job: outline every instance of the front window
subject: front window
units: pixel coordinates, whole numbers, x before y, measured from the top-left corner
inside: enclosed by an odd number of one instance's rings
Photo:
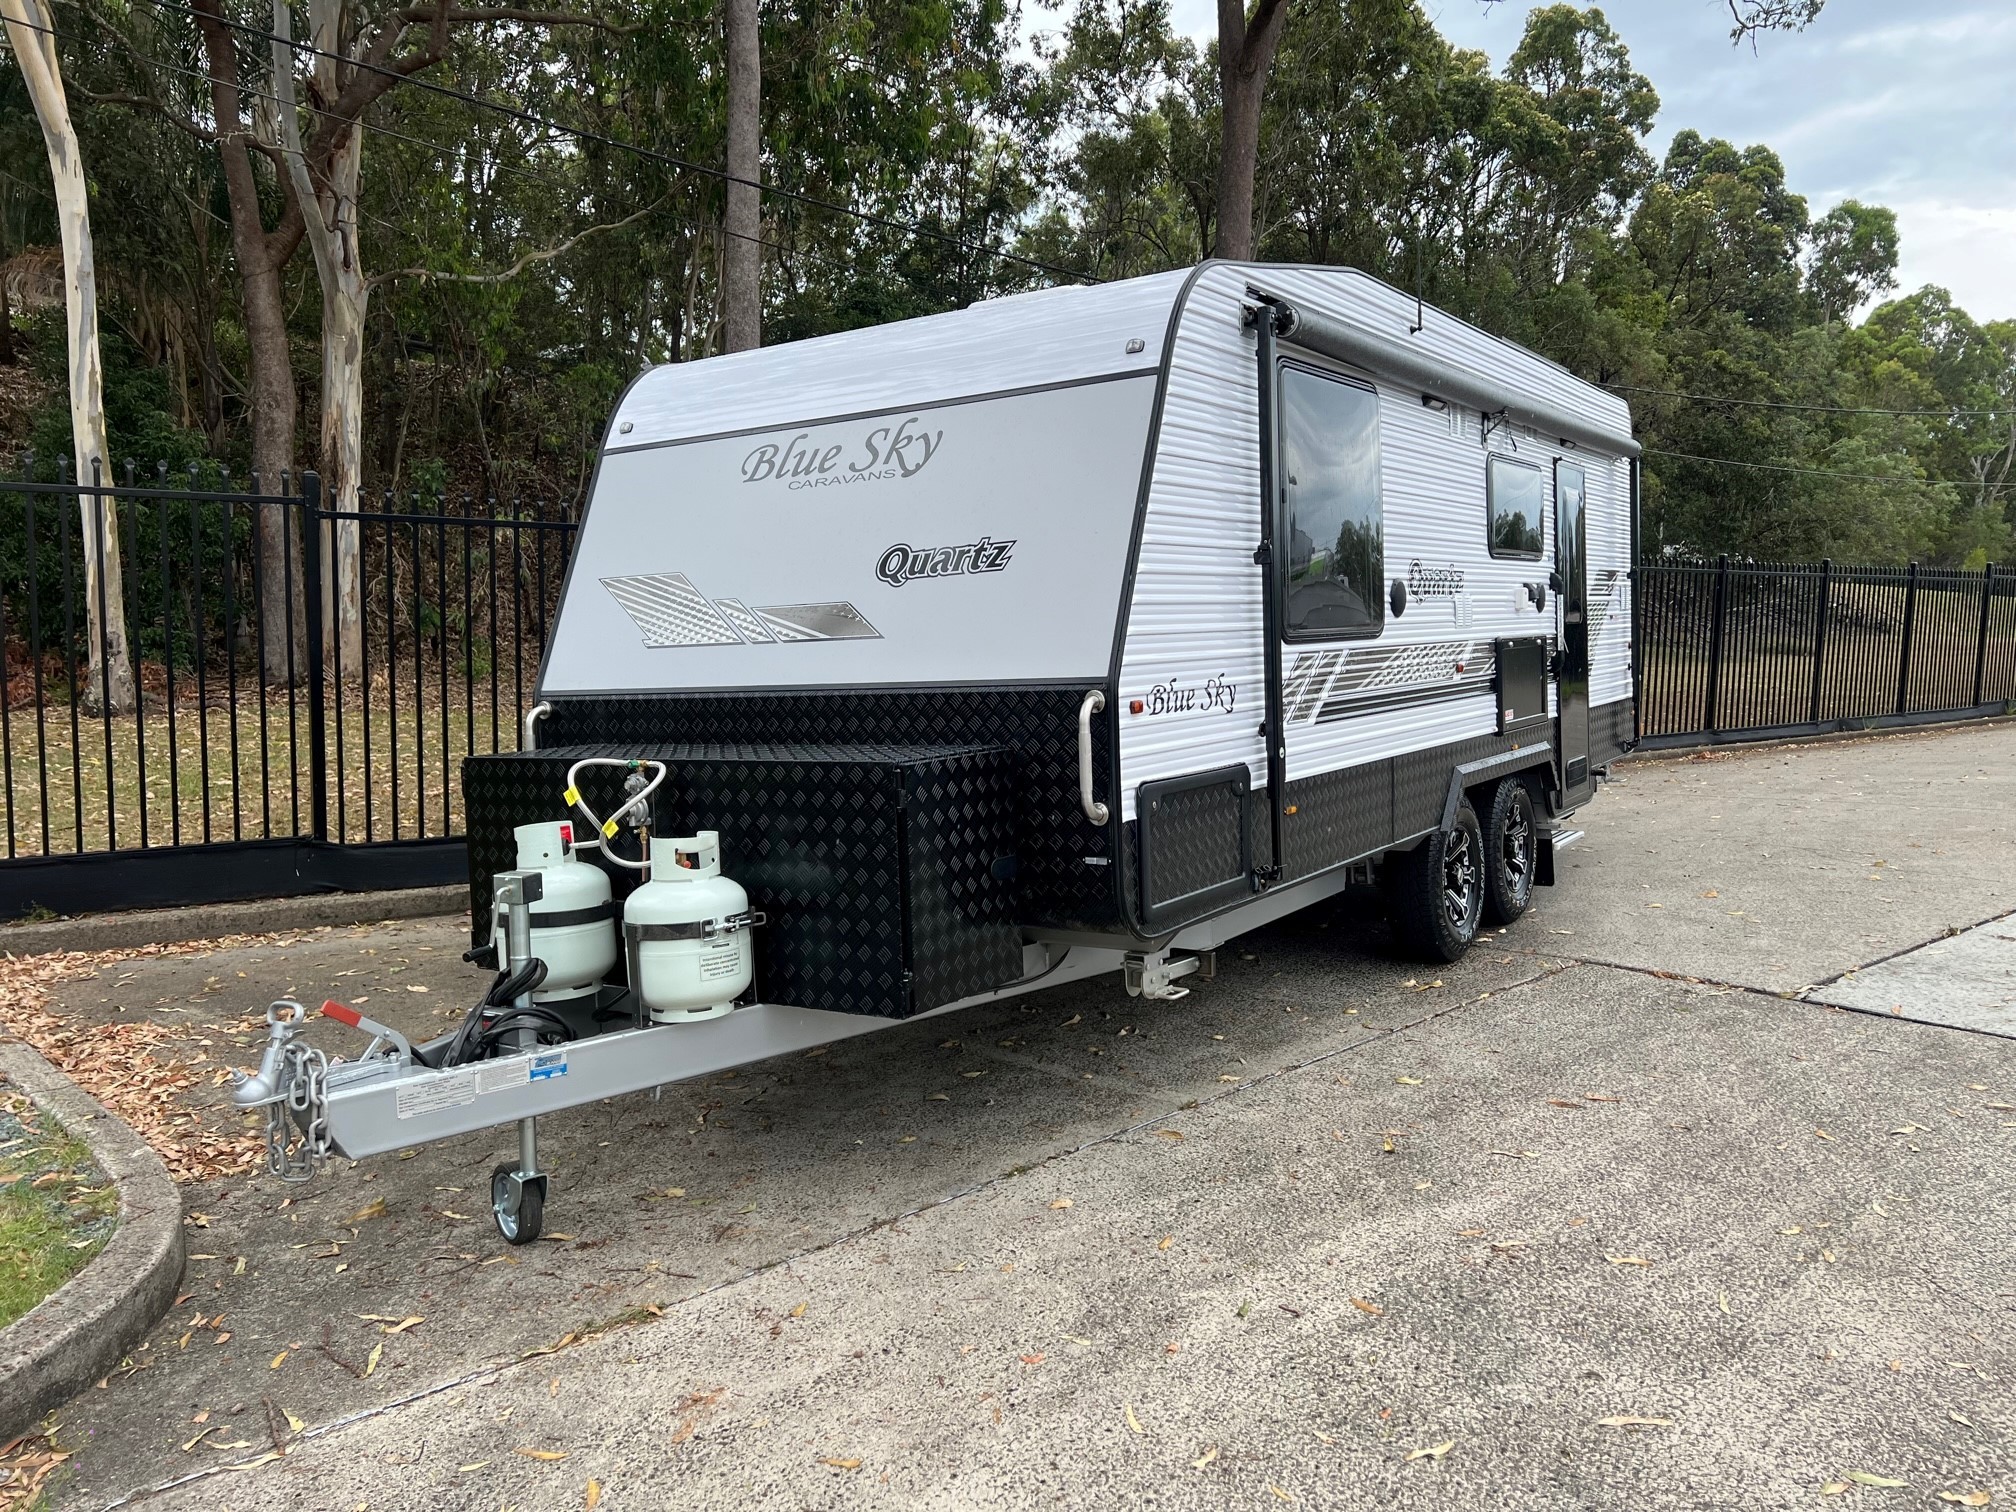
[[[1496,454],[1489,459],[1487,481],[1488,541],[1490,553],[1495,557],[1539,559],[1543,544],[1543,475],[1538,467]]]
[[[1285,632],[1291,640],[1376,635],[1383,624],[1383,509],[1380,486],[1379,400],[1371,388],[1284,363],[1280,375],[1281,457],[1287,504]]]

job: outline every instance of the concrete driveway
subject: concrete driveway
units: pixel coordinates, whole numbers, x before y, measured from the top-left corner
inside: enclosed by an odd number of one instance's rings
[[[62,1413],[61,1444],[78,1452],[58,1505],[226,1508],[1293,1506],[1351,1508],[1943,1506],[1936,1495],[2016,1497],[2016,1042],[1797,1000],[1841,974],[2016,909],[2016,726],[1629,763],[1586,813],[1588,836],[1530,916],[1440,975],[1394,959],[1364,902],[1350,897],[1249,937],[1187,1001],[1144,1005],[1111,981],[1079,985],[546,1120],[549,1240],[517,1252],[495,1241],[483,1189],[503,1132],[339,1170],[300,1190],[259,1178],[192,1186],[188,1295],[124,1369]],[[281,994],[343,997],[412,1030],[459,1016],[477,985],[459,921],[427,921],[125,967],[60,991],[71,1014],[213,1021]]]

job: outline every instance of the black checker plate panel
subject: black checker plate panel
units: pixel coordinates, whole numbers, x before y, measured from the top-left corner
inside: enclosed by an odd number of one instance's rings
[[[1633,702],[1628,699],[1593,707],[1590,711],[1590,760],[1593,767],[1602,767],[1619,758],[1630,748],[1634,734]]]
[[[1148,819],[1147,831],[1152,851],[1148,861],[1154,894],[1147,900],[1152,907],[1245,875],[1240,842],[1240,822],[1244,793],[1227,784],[1195,787],[1161,794],[1152,800],[1156,807]]]
[[[1018,757],[1017,850],[1021,869],[1021,924],[1060,928],[1107,929],[1120,923],[1112,865],[1087,863],[1086,857],[1111,857],[1107,828],[1092,824],[1079,808],[1077,778],[1077,709],[1086,689],[997,687],[702,694],[678,693],[557,699],[539,733],[547,745],[587,742],[623,744],[671,741],[909,743],[947,747],[1002,746]],[[1095,773],[1111,770],[1112,713],[1093,720]]]
[[[724,872],[742,884],[770,921],[755,934],[757,990],[767,1000],[845,1012],[900,1018],[1001,984],[1021,974],[1014,867],[996,865],[1015,853],[1016,758],[1006,750],[829,744],[608,746],[599,743],[469,759],[465,764],[474,918],[487,918],[490,874],[512,865],[514,825],[565,816],[561,796],[568,767],[587,754],[664,759],[672,771],[652,802],[658,835],[720,831]],[[580,786],[597,813],[612,812],[623,774],[613,768],[584,771]],[[619,871],[612,876],[619,897],[635,887],[635,872]],[[626,832],[614,842],[627,851],[636,841]]]
[[[1452,772],[1457,766],[1534,743],[1532,734],[1518,736],[1488,735],[1300,779],[1290,783],[1290,800],[1299,812],[1284,819],[1288,864],[1282,880],[1289,883],[1348,861],[1360,859],[1439,826]],[[1255,868],[1267,865],[1272,849],[1265,788],[1251,792],[1251,843]],[[1123,882],[1130,915],[1140,929],[1139,877],[1136,865],[1137,824],[1130,822],[1122,852]],[[1166,933],[1191,919],[1157,919],[1157,933]],[[1222,910],[1222,902],[1198,909],[1197,919]]]

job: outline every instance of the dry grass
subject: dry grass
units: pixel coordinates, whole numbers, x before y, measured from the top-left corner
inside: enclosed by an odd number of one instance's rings
[[[311,754],[305,695],[298,693],[291,707],[285,696],[242,695],[238,703],[184,704],[106,720],[79,713],[73,735],[71,706],[12,709],[3,725],[10,759],[0,785],[0,836],[10,855],[66,854],[142,847],[143,790],[146,845],[286,837],[310,834]],[[457,834],[462,828],[460,768],[466,754],[518,748],[517,716],[506,689],[493,724],[487,686],[478,689],[474,709],[452,686],[445,711],[437,690],[425,702],[408,695],[391,707],[382,686],[374,691],[367,716],[354,686],[345,692],[339,721],[333,689],[329,699],[328,820],[330,838],[359,842]]]

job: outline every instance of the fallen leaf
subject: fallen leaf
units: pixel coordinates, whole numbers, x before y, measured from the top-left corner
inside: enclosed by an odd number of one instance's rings
[[[1160,1240],[1157,1246],[1158,1251],[1165,1251],[1172,1247],[1175,1242],[1175,1236],[1169,1235]]]
[[[570,1451],[543,1450],[520,1447],[515,1449],[514,1453],[527,1458],[543,1462],[551,1462],[563,1460],[569,1457]]]
[[[1546,1100],[1549,1106],[1566,1109],[1582,1109],[1585,1104],[1567,1099],[1554,1098]]]
[[[1030,1367],[1040,1366],[1046,1357],[1042,1352],[1030,1354],[1024,1354],[1020,1356],[1021,1362]]]
[[[381,1332],[388,1335],[398,1335],[412,1328],[426,1320],[420,1315],[409,1315],[393,1323],[381,1325]]]
[[[1202,1471],[1218,1457],[1219,1449],[1215,1445],[1206,1449],[1203,1455],[1192,1463],[1193,1470]]]
[[[420,984],[408,984],[405,989],[410,993],[426,993],[430,990],[426,985]]]
[[[601,1500],[602,1489],[598,1480],[592,1478],[587,1482],[585,1494],[585,1507],[588,1512],[594,1512]]]
[[[1836,1137],[1829,1133],[1825,1130],[1816,1128],[1814,1132],[1816,1137],[1825,1140],[1833,1142]]]
[[[1619,1414],[1596,1420],[1598,1426],[1615,1427],[1633,1427],[1672,1426],[1675,1420],[1627,1414]]]
[[[1454,1440],[1449,1440],[1433,1446],[1413,1449],[1408,1452],[1405,1458],[1408,1462],[1423,1459],[1442,1459],[1454,1446]]]
[[[1423,1079],[1404,1076],[1400,1076],[1395,1078],[1397,1084],[1405,1086],[1418,1086],[1423,1085]]]
[[[1373,1316],[1383,1316],[1384,1308],[1358,1297],[1352,1295],[1349,1299],[1351,1305],[1360,1311]]]
[[[1050,1202],[1049,1207],[1053,1210],[1067,1210],[1073,1206],[1073,1200],[1067,1197],[1060,1197]]]
[[[1833,1496],[1845,1493],[1851,1489],[1850,1483],[1844,1481],[1835,1480],[1824,1483],[1820,1488],[1820,1495]]]
[[[384,1345],[380,1342],[374,1345],[367,1357],[362,1379],[368,1379],[374,1372],[382,1357]]]
[[[1625,1266],[1650,1267],[1653,1262],[1648,1259],[1633,1255],[1618,1256],[1614,1255],[1606,1255],[1606,1260],[1613,1265]]]
[[[859,1458],[823,1458],[818,1462],[840,1470],[851,1471],[858,1469],[861,1463]]]
[[[1986,1488],[1966,1493],[1960,1493],[1943,1491],[1936,1493],[1938,1499],[1946,1503],[1976,1508],[1988,1506],[1992,1500],[1991,1494]]]
[[[485,1467],[489,1464],[489,1460],[461,1464],[457,1467],[458,1473],[469,1473]]]
[[[1846,1479],[1864,1486],[1879,1488],[1903,1488],[1909,1486],[1907,1481],[1859,1470],[1847,1472]]]
[[[387,1206],[385,1198],[381,1196],[374,1199],[345,1220],[345,1224],[351,1226],[386,1216]]]
[[[789,1316],[795,1319],[803,1318],[805,1316],[809,1302],[807,1301],[802,1301],[791,1310]]]
[[[1290,1493],[1268,1482],[1266,1489],[1279,1500],[1288,1503],[1292,1503],[1296,1500]]]
[[[283,1349],[273,1357],[269,1364],[269,1370],[277,1370],[284,1361],[289,1351]]]
[[[925,1100],[930,1101],[950,1101],[949,1095],[941,1092],[935,1092],[931,1094],[928,1094]]]
[[[1155,1131],[1157,1137],[1161,1137],[1176,1142],[1180,1142],[1186,1137],[1182,1132],[1171,1129],[1164,1129]]]
[[[1718,1295],[1718,1304],[1720,1311],[1726,1315],[1730,1314],[1730,1310],[1727,1292],[1723,1292]]]
[[[1124,1412],[1125,1419],[1130,1429],[1138,1435],[1144,1434],[1145,1430],[1136,1415],[1131,1403],[1125,1405]]]

